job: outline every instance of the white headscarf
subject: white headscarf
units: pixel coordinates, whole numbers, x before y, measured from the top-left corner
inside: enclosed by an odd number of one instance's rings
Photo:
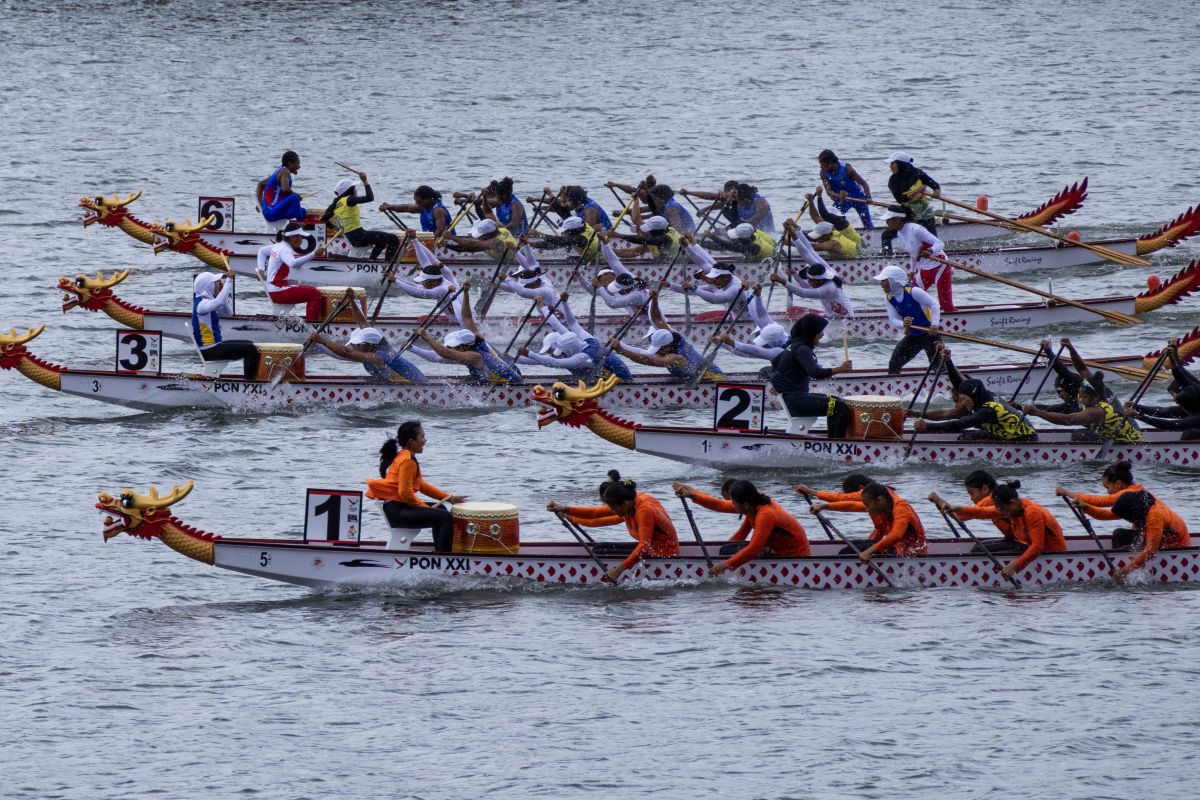
[[[207,272],[201,273],[194,278],[193,289],[194,296],[206,299],[210,299],[214,297],[215,293],[215,284],[226,276],[222,275],[224,274]]]

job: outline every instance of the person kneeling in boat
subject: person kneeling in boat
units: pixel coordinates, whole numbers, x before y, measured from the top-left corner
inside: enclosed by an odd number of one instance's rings
[[[914,429],[919,432],[962,432],[958,438],[962,441],[990,440],[1020,442],[1038,441],[1037,433],[1025,420],[1022,415],[985,388],[983,383],[976,379],[967,379],[958,384],[954,390],[957,408],[940,418],[945,421],[929,421],[939,412],[925,412],[909,411],[910,415],[918,418],[914,424]]]
[[[873,279],[880,282],[886,301],[885,306],[891,325],[904,333],[894,349],[888,364],[888,375],[895,375],[923,349],[932,365],[937,357],[935,335],[941,312],[936,300],[924,290],[912,286],[909,282],[907,273],[898,265],[888,265]]]
[[[748,261],[760,261],[770,259],[775,255],[776,243],[773,237],[764,231],[756,228],[749,222],[744,222],[727,228],[723,237],[711,232],[705,234],[703,239],[710,247],[720,250],[738,252]]]
[[[800,277],[807,283],[806,287],[774,272],[769,277],[772,282],[784,285],[789,294],[811,300],[816,299],[820,301],[826,317],[834,319],[853,317],[853,305],[844,287],[844,280],[826,264],[809,266],[800,272]]]
[[[380,449],[379,479],[367,479],[367,498],[384,501],[383,510],[390,524],[395,527],[431,527],[436,552],[451,552],[453,543],[453,525],[451,512],[445,508],[428,505],[418,497],[418,493],[452,505],[464,502],[466,498],[443,491],[424,480],[416,456],[425,450],[426,436],[419,421],[407,421],[398,426],[396,438],[387,440]]]
[[[985,470],[975,470],[968,474],[962,481],[972,505],[952,505],[936,492],[929,493],[928,499],[941,510],[961,521],[976,519],[989,519],[1001,533],[1003,538],[996,540],[982,540],[972,548],[971,554],[990,552],[995,554],[1008,553],[1018,554],[1024,551],[1025,545],[1014,538],[1012,525],[1000,515],[992,495],[999,485],[995,477]]]
[[[296,152],[288,150],[283,153],[280,166],[269,176],[257,184],[255,193],[259,209],[265,221],[271,223],[289,219],[303,221],[307,215],[307,210],[300,205],[301,197],[292,190],[292,177],[300,170],[300,158]]]
[[[518,368],[504,356],[497,353],[486,340],[475,322],[470,302],[468,282],[459,296],[457,318],[464,327],[458,330],[449,332],[441,343],[433,339],[423,327],[417,330],[417,336],[430,345],[430,349],[415,346],[411,347],[413,353],[426,360],[438,363],[457,363],[465,366],[473,382],[488,385],[521,384],[522,376]]]
[[[604,580],[614,583],[623,572],[634,566],[645,557],[671,557],[680,555],[678,536],[672,521],[659,501],[647,493],[637,491],[634,481],[623,479],[609,484],[604,493],[605,506],[593,507],[562,506],[554,502],[547,504],[547,510],[562,512],[573,518],[602,518],[625,522],[630,534],[638,543],[633,550],[620,565],[611,568],[605,573]]]
[[[821,367],[817,361],[814,350],[821,338],[829,320],[816,314],[807,314],[793,324],[790,339],[782,351],[772,362],[771,383],[782,399],[792,421],[815,416],[828,416],[827,435],[831,438],[844,438],[851,418],[850,408],[842,399],[826,394],[810,392],[809,380],[824,380],[852,369],[852,362],[847,360],[835,368]],[[789,432],[794,426],[793,422],[789,427]]]
[[[250,381],[255,379],[259,364],[259,352],[254,343],[246,340],[225,340],[221,334],[220,317],[233,314],[232,301],[233,273],[201,273],[194,280],[191,325],[193,339],[204,361],[243,360],[243,379]]]
[[[587,334],[571,315],[566,326],[553,315],[549,315],[547,322],[555,329],[543,338],[543,346],[539,353],[533,353],[523,346],[518,348],[518,363],[534,363],[553,368],[566,370],[574,380],[581,380],[590,385],[602,377],[615,374],[621,382],[633,382],[633,376],[627,365],[610,350],[603,350],[598,340]],[[571,313],[564,302],[560,309]],[[546,314],[547,310],[543,308],[541,313]]]
[[[866,561],[876,554],[906,556],[927,555],[925,530],[919,516],[909,503],[898,496],[891,488],[879,483],[871,483],[862,488],[859,502],[850,500],[816,504],[812,511],[867,512],[875,526],[868,539],[853,541],[841,551],[840,555],[852,555],[857,548],[861,560]]]
[[[614,230],[608,233],[609,238],[618,238],[632,245],[615,251],[619,258],[635,258],[648,253],[655,261],[669,261],[674,259],[681,247],[681,234],[671,227],[667,219],[660,215],[653,215],[644,220],[640,220],[640,215],[634,214],[633,221],[637,234],[624,234]]]
[[[1106,397],[1103,371],[1095,371],[1082,382],[1079,394],[1082,411],[1067,414],[1045,411],[1028,404],[1021,407],[1025,414],[1038,417],[1057,425],[1083,425],[1083,430],[1072,431],[1072,442],[1111,442],[1115,444],[1129,444],[1143,441],[1143,434],[1130,419],[1122,415]]]
[[[1147,490],[1123,492],[1116,500],[1110,509],[1083,503],[1077,503],[1079,509],[1086,514],[1100,520],[1124,520],[1132,524],[1133,528],[1118,528],[1112,532],[1112,544],[1115,550],[1140,545],[1140,550],[1126,565],[1113,571],[1112,578],[1120,580],[1130,573],[1143,567],[1159,549],[1179,549],[1191,547],[1191,540],[1187,525],[1179,515]]]
[[[739,479],[729,489],[730,500],[734,511],[743,517],[741,525],[729,540],[734,549],[727,545],[721,548],[722,556],[732,549],[733,555],[724,562],[712,566],[708,572],[713,578],[731,570],[735,570],[761,555],[780,557],[806,557],[810,555],[809,543],[802,524],[769,497],[760,493],[753,483]]]
[[[667,369],[670,375],[681,382],[720,381],[726,379],[723,371],[713,362],[705,363],[704,357],[678,332],[671,329],[658,309],[656,291],[650,291],[650,318],[655,326],[650,335],[650,348],[644,349],[627,344],[610,337],[609,344],[613,352],[625,356],[639,364]]]
[[[369,324],[355,300],[354,289],[348,288],[345,295],[349,306],[353,310],[358,328],[352,332],[345,346],[315,332],[308,337],[309,345],[319,345],[335,357],[360,363],[371,377],[380,382],[423,384],[429,381],[419,368],[394,349],[383,333]]]

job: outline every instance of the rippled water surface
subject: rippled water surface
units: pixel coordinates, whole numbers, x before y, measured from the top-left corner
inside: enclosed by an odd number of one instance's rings
[[[547,797],[1192,798],[1198,734],[1196,592],[1139,585],[1016,592],[946,590],[812,593],[716,584],[578,589],[459,583],[329,595],[217,572],[154,544],[121,537],[101,548],[95,493],[193,479],[198,488],[177,510],[189,523],[231,535],[297,534],[305,486],[360,484],[384,435],[412,412],[395,408],[265,416],[201,412],[141,413],[54,394],[5,371],[0,419],[3,645],[0,649],[0,795],[7,797]],[[378,195],[396,201],[424,182],[450,191],[511,174],[521,191],[580,182],[607,205],[604,180],[635,182],[649,171],[676,187],[713,188],[732,175],[756,183],[783,217],[815,182],[815,153],[832,146],[884,193],[883,159],[897,147],[913,153],[953,197],[990,196],[993,210],[1021,212],[1087,174],[1092,194],[1069,226],[1094,237],[1144,234],[1198,201],[1196,18],[1183,3],[832,4],[700,3],[674,6],[567,3],[1,3],[0,141],[1,326],[49,324],[30,349],[68,365],[108,369],[113,356],[109,321],[80,311],[61,315],[57,276],[125,266],[135,271],[119,293],[150,308],[182,308],[196,261],[151,253],[117,230],[79,227],[79,195],[144,190],[133,212],[147,219],[194,217],[197,194],[236,194],[241,227],[254,226],[253,187],[287,147],[303,154],[299,188],[327,201],[341,159],[367,170]],[[422,464],[433,481],[470,495],[519,503],[526,538],[558,538],[546,500],[589,500],[605,470],[616,467],[662,497],[675,477],[711,487],[721,474],[624,452],[580,430],[535,429],[531,411],[423,413],[431,444]],[[1200,248],[1187,242],[1143,269],[1098,266],[1024,278],[1074,296],[1130,292],[1196,258]],[[1143,352],[1200,322],[1195,299],[1160,311],[1135,330],[1092,325],[1063,328],[1089,354]],[[960,499],[961,467],[874,471],[913,499],[934,488]],[[1195,469],[1161,469],[1138,476],[1193,521],[1200,518]],[[1057,483],[1096,490],[1095,465],[1013,472],[1046,504]],[[790,482],[835,483],[839,473],[748,474],[791,506]],[[963,282],[959,302],[1018,298],[1008,290]],[[883,364],[890,344],[857,350],[856,365]],[[656,414],[667,422],[703,423],[709,411]],[[708,537],[726,536],[730,521],[701,516]],[[994,359],[992,351],[955,348],[961,362]],[[169,365],[195,356],[170,342]]]

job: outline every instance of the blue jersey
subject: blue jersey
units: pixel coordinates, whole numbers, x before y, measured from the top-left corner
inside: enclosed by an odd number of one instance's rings
[[[499,355],[485,342],[480,342],[475,349],[483,358],[484,367],[482,371],[471,365],[467,365],[468,372],[477,383],[497,384],[520,383],[523,377],[515,366],[505,360]]]
[[[741,222],[745,222],[753,217],[756,204],[761,197],[757,192],[746,205],[739,203],[736,208],[738,217]],[[757,227],[767,233],[775,233],[775,225],[773,219],[773,214],[768,205],[768,211],[766,215]]]
[[[688,210],[672,196],[659,208],[659,214],[665,217],[672,222],[672,226],[682,233],[694,233],[696,229],[695,221]],[[668,214],[668,209],[673,210]]]
[[[433,206],[420,212],[419,218],[422,231],[429,232],[436,232],[436,227],[434,217],[434,210],[439,208],[446,212],[449,220],[453,220],[453,214],[452,216],[439,199]],[[456,230],[452,229],[449,232],[450,235],[457,235]]]
[[[198,348],[204,349],[223,342],[219,321],[220,317],[216,310],[200,315],[196,310],[199,303],[206,299],[198,296],[193,298],[193,309],[191,317],[191,325],[193,338]]]
[[[848,176],[849,164],[845,162],[840,162],[837,170],[833,172],[821,171],[821,175],[828,183],[832,192],[840,192],[845,191],[849,197],[860,198],[865,197],[863,189],[859,183]]]
[[[606,371],[616,376],[623,382],[632,382],[633,376],[627,365],[614,353],[610,350],[606,355],[601,369],[598,363],[601,352],[601,346],[597,339],[590,337],[585,340],[584,352],[591,360],[592,366],[579,370],[570,370],[572,376],[579,380],[583,380],[589,384],[593,383],[600,377],[602,371]]]
[[[923,321],[927,327],[930,320],[929,316],[925,309],[911,294],[911,287],[905,287],[903,295],[899,300],[888,293],[887,300],[897,312],[901,318],[911,318],[915,324],[919,324]],[[908,332],[908,336],[924,336],[929,335],[924,331],[912,329]]]
[[[611,230],[612,226],[611,219],[601,206],[594,200],[589,197],[580,209],[576,213],[581,219],[585,219],[584,212],[589,208],[594,208],[597,213],[597,218],[599,229],[605,231]]]
[[[672,346],[672,354],[684,356],[687,360],[687,366],[682,368],[674,365],[667,369],[672,376],[681,381],[692,381],[695,377],[704,367],[704,359],[701,355],[683,336],[676,334],[676,338]],[[707,371],[707,375],[716,379],[725,379],[723,373],[715,363],[711,363]]]
[[[512,218],[513,205],[518,201],[514,194],[507,203],[498,203],[495,210],[497,218],[501,224],[507,227]],[[519,236],[527,232],[530,224],[527,215],[516,231],[511,231],[514,235]]]
[[[380,346],[375,352],[384,362],[385,366],[381,368],[373,364],[363,362],[364,369],[374,378],[380,381],[387,382],[422,384],[427,383],[427,379],[420,369],[402,356],[386,346]]]

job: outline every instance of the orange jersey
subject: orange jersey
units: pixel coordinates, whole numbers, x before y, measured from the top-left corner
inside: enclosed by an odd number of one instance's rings
[[[567,519],[583,527],[602,527],[620,524],[624,522],[624,518],[616,514],[606,505],[599,506],[569,506],[564,513]]]
[[[882,515],[870,514],[874,529],[868,538],[877,544],[876,552],[907,556],[927,554],[925,531],[922,523],[912,506],[889,488],[893,504],[891,511]],[[831,511],[866,512],[866,508],[861,499],[833,502],[828,506]]]
[[[614,524],[624,521],[632,538],[638,541],[638,545],[622,564],[623,568],[628,569],[646,556],[666,557],[680,555],[678,537],[672,522],[660,502],[651,495],[639,492],[636,496],[634,514],[624,517],[618,516],[607,506],[581,507],[569,506],[566,512],[572,519],[591,520],[593,526],[604,524]]]
[[[1191,546],[1190,534],[1186,524],[1178,514],[1156,498],[1156,502],[1149,509],[1144,527],[1138,530],[1144,537],[1143,547],[1126,566],[1130,569],[1138,569],[1145,565],[1149,558],[1160,549],[1177,549]],[[1105,520],[1116,520],[1120,518],[1110,510],[1085,504],[1082,509],[1091,516]]]
[[[775,556],[805,557],[810,555],[809,543],[803,525],[773,500],[758,507],[753,515],[744,517],[741,525],[731,538],[731,541],[744,541],[753,530],[753,534],[745,547],[725,562],[728,569],[735,569],[757,557],[765,547],[769,547]]]
[[[704,493],[698,490],[694,490],[691,499],[698,505],[706,509],[721,513],[736,513],[731,501]]]
[[[1077,494],[1078,501],[1092,506],[1101,507],[1111,507],[1123,493],[1133,491],[1145,491],[1144,487],[1139,484],[1133,484],[1126,488],[1115,493],[1099,495],[1095,495]]]
[[[1014,539],[1027,545],[1026,549],[1014,563],[1014,568],[1018,571],[1028,565],[1042,553],[1060,553],[1066,551],[1066,542],[1059,522],[1048,510],[1030,499],[1021,498],[1022,511],[1021,515],[1010,519]]]
[[[389,466],[385,477],[378,479],[367,479],[367,497],[372,499],[397,501],[410,506],[422,506],[426,504],[417,495],[417,491],[438,501],[448,497],[449,493],[435,487],[424,480],[421,474],[419,464],[410,451],[401,450]]]
[[[979,519],[986,519],[992,521],[996,527],[1003,535],[1005,539],[1014,539],[1012,522],[1002,518],[995,506],[992,496],[990,494],[973,505],[961,506],[954,515],[958,520]]]

